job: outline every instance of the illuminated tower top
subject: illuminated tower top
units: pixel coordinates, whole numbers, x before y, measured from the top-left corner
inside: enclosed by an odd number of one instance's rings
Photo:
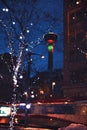
[[[55,43],[57,39],[57,35],[52,32],[48,32],[50,33],[44,35],[44,38],[46,42],[50,44]]]

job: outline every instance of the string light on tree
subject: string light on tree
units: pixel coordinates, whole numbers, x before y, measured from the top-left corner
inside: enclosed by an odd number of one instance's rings
[[[8,12],[9,11],[8,8],[3,8],[2,11],[4,11]]]
[[[27,28],[27,33],[29,33],[30,32]]]
[[[30,23],[31,27],[33,24],[34,23]]]
[[[13,25],[15,25],[15,22],[12,22]]]
[[[28,29],[28,25],[31,29],[34,24],[35,22],[35,20],[33,24],[32,18],[33,17],[29,17],[34,15],[29,15],[30,13],[30,9],[28,8],[26,8],[25,12],[23,12],[22,11],[25,11],[23,9],[21,10],[21,8],[17,8],[22,6],[19,5],[19,3],[17,4],[18,6],[15,11],[15,5],[11,6],[11,3],[10,5],[8,4],[10,2],[7,2],[6,6],[7,4],[8,6],[6,7],[5,5],[2,11],[3,18],[8,18],[7,19],[3,19],[6,24],[4,24],[4,28],[8,29],[7,30],[8,35],[9,39],[9,46],[8,46],[11,56],[11,61],[13,65],[12,75],[13,77],[13,83],[14,89],[16,92],[17,83],[20,67],[22,66],[23,56],[25,52],[25,49],[27,50],[26,51],[30,51],[35,47],[38,45],[40,45],[42,40],[44,39],[38,39],[38,41],[32,41],[32,44],[29,42],[28,48],[26,48],[24,44],[28,44],[26,43],[22,43],[25,41],[29,41],[29,39],[27,38],[24,40],[24,38],[22,34],[20,34],[21,31],[24,35],[24,30],[26,34],[27,33],[33,32],[32,31]],[[53,52],[54,48],[54,42],[53,44],[51,40],[47,41],[49,42],[49,49],[48,47],[49,52]],[[14,57],[15,53],[17,58],[15,64],[14,62],[13,55]],[[23,4],[24,9],[25,9],[26,6],[30,5],[28,4],[25,6],[25,4]],[[15,50],[15,46],[16,44],[17,51]],[[24,23],[25,16],[27,16],[25,21]],[[27,12],[28,10],[26,9],[29,9],[29,13]],[[17,48],[17,45],[19,45],[19,48]],[[40,12],[39,14],[37,14],[39,17]],[[15,24],[16,22],[16,26],[14,26]],[[26,13],[23,15],[21,14]],[[25,35],[28,36],[28,35],[29,34]],[[31,33],[30,37],[32,35]],[[44,56],[41,57],[44,58]],[[13,128],[13,126],[10,127]],[[16,3],[15,1],[14,4]],[[39,19],[38,20],[40,23]],[[14,105],[13,108],[15,105],[14,103]],[[30,22],[31,20],[32,22]],[[22,24],[22,28],[21,26]],[[43,29],[42,31],[44,31]],[[20,42],[21,40],[21,44]],[[51,42],[52,44],[51,46]],[[11,125],[13,125],[12,123]],[[3,3],[4,5],[4,2]],[[6,13],[7,12],[9,13]],[[26,14],[28,15],[25,15]],[[35,15],[36,17],[36,14]],[[6,14],[6,17],[5,16]],[[29,20],[30,18],[30,21]],[[36,20],[37,22],[37,19]],[[9,23],[11,24],[8,24]],[[16,103],[16,100],[15,101]]]
[[[27,48],[24,50],[29,51],[29,49]]]

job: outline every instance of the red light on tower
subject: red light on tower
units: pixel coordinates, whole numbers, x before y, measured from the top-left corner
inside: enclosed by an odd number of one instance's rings
[[[48,41],[47,42],[51,44],[52,43],[54,43],[54,40],[52,39],[48,39]]]
[[[56,42],[57,38],[57,35],[52,32],[48,32],[50,33],[44,35],[44,38],[46,42],[51,44]]]

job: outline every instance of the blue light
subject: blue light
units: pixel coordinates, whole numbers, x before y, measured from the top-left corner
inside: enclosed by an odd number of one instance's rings
[[[31,107],[31,104],[27,104],[26,107],[28,109],[32,108]]]

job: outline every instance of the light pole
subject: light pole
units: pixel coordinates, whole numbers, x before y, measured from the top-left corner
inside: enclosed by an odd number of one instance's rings
[[[54,47],[54,43],[55,43],[57,39],[57,35],[52,32],[48,32],[50,33],[44,35],[44,38],[47,43],[48,47],[48,68],[50,75],[50,88],[52,93],[53,93],[52,86],[52,78],[53,64],[53,57]]]

